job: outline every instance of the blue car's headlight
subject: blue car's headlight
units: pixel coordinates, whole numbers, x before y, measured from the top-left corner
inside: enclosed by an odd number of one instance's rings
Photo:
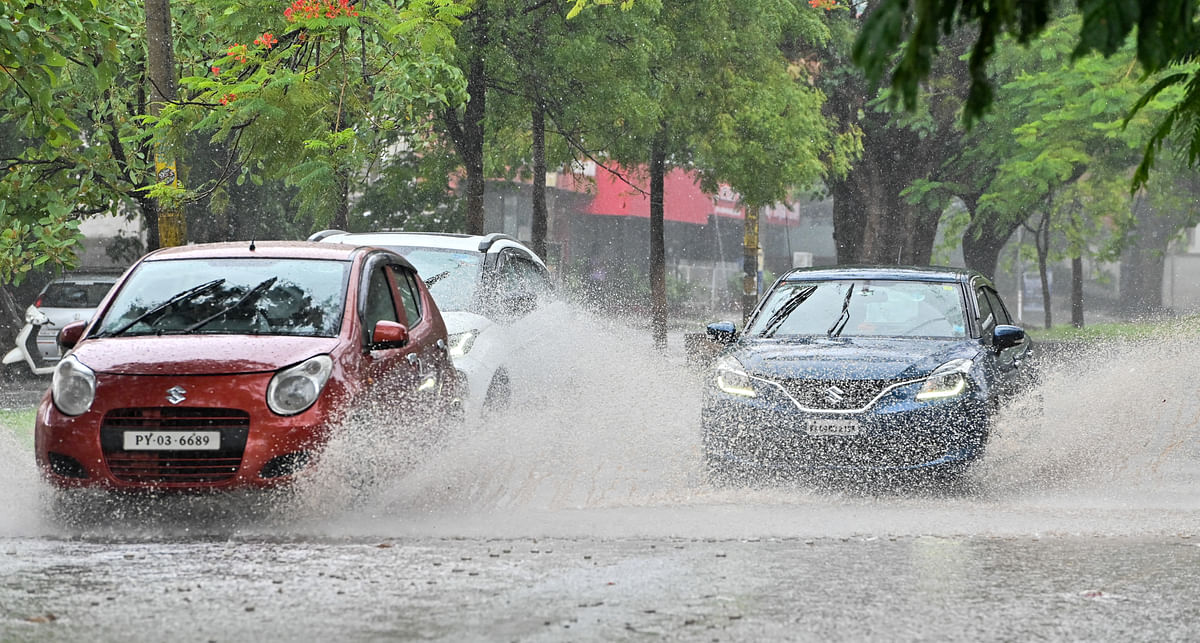
[[[715,368],[715,385],[722,391],[729,394],[747,397],[756,397],[756,393],[752,385],[750,376],[746,372],[743,366],[733,356],[724,356],[717,361]]]
[[[916,396],[917,400],[921,401],[950,398],[960,395],[967,389],[969,382],[968,372],[974,363],[969,359],[954,359],[936,368],[924,383]]]

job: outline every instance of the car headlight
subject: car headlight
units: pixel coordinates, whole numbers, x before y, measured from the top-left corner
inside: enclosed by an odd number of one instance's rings
[[[717,361],[715,368],[715,384],[722,391],[729,394],[747,397],[756,397],[756,393],[752,385],[751,379],[741,364],[731,356],[724,356]]]
[[[294,415],[307,409],[315,402],[330,377],[332,370],[332,359],[327,355],[318,355],[298,364],[279,371],[271,380],[267,389],[267,402],[270,409],[280,415]]]
[[[96,380],[94,372],[82,363],[72,354],[59,361],[53,372],[51,389],[53,402],[60,412],[69,416],[81,415],[91,407],[95,397]]]
[[[477,328],[466,331],[452,334],[448,336],[447,341],[449,348],[449,353],[452,358],[461,357],[467,354],[473,347],[475,341],[479,334]]]
[[[956,359],[948,362],[935,369],[924,383],[915,398],[921,401],[954,397],[959,395],[965,391],[969,382],[968,372],[974,363],[969,359]]]

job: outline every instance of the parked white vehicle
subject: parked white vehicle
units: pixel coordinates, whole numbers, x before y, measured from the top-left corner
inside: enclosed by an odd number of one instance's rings
[[[26,309],[24,326],[20,330],[15,340],[15,346],[8,351],[0,361],[3,365],[7,366],[24,362],[34,375],[48,375],[52,373],[55,367],[55,363],[41,364],[37,341],[40,329],[49,324],[49,319],[40,309],[31,305]]]
[[[545,264],[533,251],[519,241],[503,234],[473,235],[406,232],[349,233],[336,230],[326,230],[310,236],[308,240],[388,248],[404,256],[417,270],[440,309],[449,334],[449,351],[455,366],[466,385],[465,407],[469,418],[506,406],[511,398],[509,363],[512,353],[532,335],[521,331],[521,322],[534,310],[554,298],[554,289]]]
[[[40,291],[33,304],[26,309],[25,324],[19,332],[12,348],[6,352],[0,363],[6,366],[25,362],[34,374],[50,374],[61,356],[57,341],[58,330],[74,321],[90,319],[98,306],[117,279],[116,274],[100,274],[78,273],[65,275],[50,282]]]

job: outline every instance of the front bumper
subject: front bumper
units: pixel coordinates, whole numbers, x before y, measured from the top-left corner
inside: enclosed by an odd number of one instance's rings
[[[265,390],[273,373],[208,376],[133,376],[97,375],[96,399],[90,410],[74,418],[58,412],[48,391],[39,406],[35,429],[35,454],[44,478],[57,488],[93,487],[117,490],[194,490],[274,487],[288,482],[314,458],[315,452],[328,438],[329,414],[321,400],[298,416],[280,417],[266,407]],[[125,450],[123,432],[130,431],[195,431],[220,433],[219,450]],[[176,404],[167,402],[165,392],[175,386],[187,391],[186,400]]]
[[[920,382],[896,388],[862,412],[824,412],[802,409],[785,397],[760,396],[751,399],[713,391],[707,396],[702,413],[704,453],[711,467],[788,474],[825,471],[886,472],[963,467],[981,456],[986,444],[991,418],[989,403],[974,390],[952,399],[924,402],[914,400]],[[821,425],[838,424],[856,429],[849,435],[822,434],[825,428],[812,429]]]

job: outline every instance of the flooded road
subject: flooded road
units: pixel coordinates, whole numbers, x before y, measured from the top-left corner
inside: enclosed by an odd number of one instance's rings
[[[845,640],[985,639],[1196,640],[1200,633],[1200,380],[1200,348],[1189,328],[1161,341],[1106,345],[1062,357],[1045,371],[1042,412],[1020,407],[1004,416],[986,456],[962,488],[794,483],[728,489],[707,484],[701,472],[698,425],[700,376],[688,371],[681,355],[654,356],[646,333],[570,311],[557,311],[513,371],[520,395],[513,408],[488,423],[472,426],[433,452],[409,452],[402,427],[383,415],[346,429],[326,454],[325,467],[290,494],[123,503],[96,497],[79,510],[85,519],[63,525],[46,519],[29,443],[22,436],[0,431],[0,482],[6,493],[0,521],[0,641],[314,640]]]

